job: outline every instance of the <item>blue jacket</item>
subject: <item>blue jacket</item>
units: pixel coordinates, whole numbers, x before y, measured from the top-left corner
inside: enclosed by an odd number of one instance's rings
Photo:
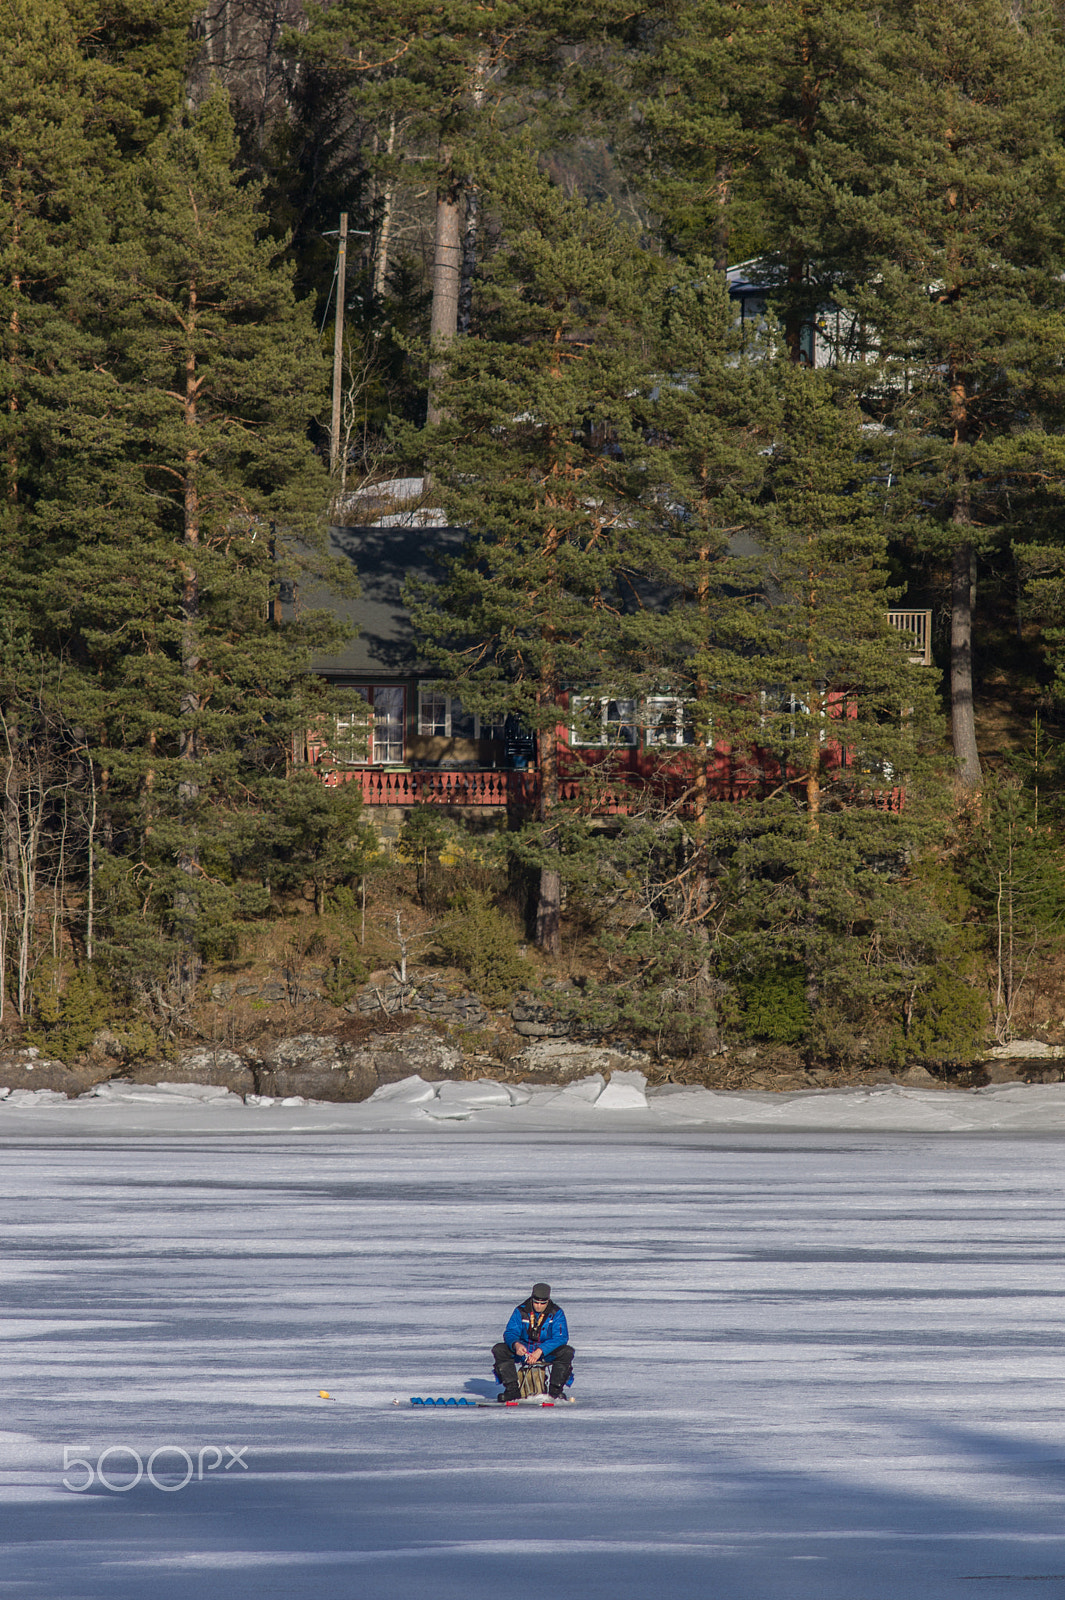
[[[568,1343],[568,1331],[564,1310],[553,1301],[549,1301],[538,1335],[534,1336],[529,1331],[533,1313],[531,1298],[514,1309],[504,1332],[504,1342],[513,1349],[516,1343],[520,1342],[530,1349],[540,1348],[545,1360],[549,1360],[557,1350]]]

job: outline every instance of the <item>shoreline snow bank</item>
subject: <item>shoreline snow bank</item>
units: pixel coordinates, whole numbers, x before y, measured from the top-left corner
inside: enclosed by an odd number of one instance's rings
[[[403,1132],[461,1128],[485,1133],[712,1130],[716,1129],[818,1132],[999,1132],[1015,1134],[1065,1134],[1065,1084],[1035,1085],[1007,1084],[954,1093],[890,1085],[784,1093],[721,1091],[680,1085],[648,1089],[643,1073],[615,1071],[608,1082],[599,1073],[562,1086],[511,1085],[492,1080],[427,1082],[416,1076],[380,1089],[368,1100],[352,1104],[250,1095],[244,1099],[219,1086],[175,1083],[146,1086],[111,1081],[72,1101],[51,1090],[0,1090],[0,1135],[140,1133],[218,1133]]]

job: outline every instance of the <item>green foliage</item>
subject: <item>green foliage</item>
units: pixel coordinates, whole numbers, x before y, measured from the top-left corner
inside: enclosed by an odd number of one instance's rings
[[[310,888],[317,914],[324,912],[327,897],[343,886],[351,886],[365,871],[377,848],[377,837],[371,826],[362,821],[362,793],[353,783],[328,787],[317,773],[306,769],[269,781],[263,790],[267,806],[259,832],[257,856],[262,873],[280,892],[295,892]]]
[[[1044,815],[1040,818],[1032,790],[1013,772],[1005,768],[986,784],[980,814],[972,820],[960,861],[974,904],[980,909],[983,942],[994,971],[992,997],[996,1036],[1001,1044],[1012,1038],[1018,1003],[1036,956],[1065,945],[1065,855],[1058,828]]]
[[[296,622],[272,618],[280,577],[337,578],[323,552],[328,480],[314,443],[327,408],[322,340],[286,255],[326,299],[334,249],[320,238],[343,205],[370,242],[348,285],[349,327],[365,354],[362,422],[383,433],[389,407],[411,418],[428,358],[441,422],[393,441],[407,470],[424,463],[469,542],[440,585],[413,596],[422,641],[469,712],[518,715],[538,736],[540,815],[510,818],[503,856],[538,885],[538,938],[565,896],[571,928],[600,938],[613,982],[581,991],[578,1019],[695,1052],[721,1023],[839,1056],[868,1049],[951,1062],[978,1045],[988,966],[997,1036],[1009,1037],[1033,961],[1059,947],[1065,919],[1052,755],[989,787],[965,823],[954,879],[932,685],[885,626],[889,532],[895,571],[940,585],[953,562],[958,726],[971,709],[966,622],[977,559],[1016,561],[1021,611],[1065,659],[1061,484],[1065,481],[1065,74],[1056,12],[997,1],[769,6],[762,0],[681,0],[640,12],[610,0],[583,7],[347,0],[311,8],[283,125],[244,130],[264,186],[242,170],[231,111],[219,90],[194,109],[183,93],[192,0],[9,0],[0,10],[0,543],[6,580],[0,675],[6,794],[3,883],[19,1009],[33,971],[35,1025],[53,1048],[78,1046],[107,992],[171,1024],[201,961],[233,955],[247,921],[304,892],[358,926],[355,883],[376,861],[356,791],[289,768],[300,737],[331,704],[310,663],[340,636],[302,597]],[[511,929],[491,901],[499,870],[429,809],[415,809],[399,837],[428,911],[461,884],[443,939],[476,983],[502,995],[522,978]],[[386,231],[409,200],[466,214],[472,336],[430,351],[415,344],[425,321],[427,263],[393,251],[384,308],[376,273]],[[639,752],[647,783],[624,816],[598,818],[627,754],[604,741],[572,807],[558,713],[595,738],[603,706],[640,695],[661,701],[666,739]],[[579,101],[586,144],[594,111],[642,191],[624,194],[626,222],[542,170]],[[14,871],[41,796],[36,885],[62,883],[69,932],[94,954],[67,982],[39,955],[48,938],[21,922]],[[722,268],[757,250],[770,283],[765,339],[743,354]],[[860,361],[799,371],[811,320],[836,306]],[[338,1001],[362,970],[348,941],[325,981]]]
[[[368,969],[359,952],[358,947],[352,939],[345,937],[340,948],[332,958],[323,981],[323,992],[333,1005],[341,1007],[351,1000],[359,984],[365,981],[368,975]]]
[[[401,828],[396,842],[395,853],[401,859],[412,861],[416,865],[418,895],[422,905],[428,909],[431,901],[433,879],[439,877],[440,856],[450,837],[449,830],[441,818],[438,809],[424,805],[413,806]]]
[[[611,212],[562,195],[542,178],[531,161],[514,160],[495,179],[509,244],[494,260],[483,294],[483,337],[457,342],[447,354],[438,395],[446,420],[409,443],[427,451],[451,521],[475,530],[466,549],[450,564],[446,583],[412,592],[414,624],[467,709],[492,718],[514,713],[540,735],[542,770],[549,761],[559,693],[567,684],[598,685],[616,626],[616,574],[654,510],[645,503],[646,478],[639,465],[649,410],[648,343],[664,274]],[[603,449],[603,430],[609,429],[612,448]]]
[[[33,996],[36,1025],[26,1033],[29,1040],[66,1061],[84,1053],[90,1046],[96,1033],[110,1020],[114,1007],[114,996],[92,966],[81,967],[69,976],[64,985],[54,962],[43,961],[35,977]]]
[[[444,419],[409,444],[427,454],[451,521],[472,531],[441,585],[411,585],[412,617],[427,654],[469,711],[495,720],[513,714],[536,736],[544,862],[540,868],[537,942],[558,950],[558,865],[555,830],[560,797],[558,704],[570,687],[590,701],[621,693],[615,645],[623,575],[640,570],[641,537],[661,516],[643,462],[653,409],[651,390],[666,272],[610,210],[560,193],[525,153],[498,166],[490,189],[505,228],[505,242],[485,276],[480,338],[457,341],[441,358],[435,397]]]
[[[400,830],[396,843],[396,853],[402,858],[410,860],[424,860],[429,853],[438,858],[449,837],[449,832],[437,808],[425,805],[415,805],[411,810]]]
[[[15,494],[27,553],[11,583],[35,650],[65,664],[61,693],[54,689],[49,705],[84,755],[81,778],[96,773],[96,923],[103,957],[161,994],[174,983],[189,998],[199,960],[233,953],[239,919],[256,900],[248,885],[256,859],[255,815],[324,696],[307,669],[312,648],[342,632],[314,615],[281,630],[268,615],[281,573],[317,561],[326,479],[307,436],[325,374],[312,323],[271,243],[260,239],[259,190],[242,182],[226,100],[216,93],[194,114],[172,123],[142,159],[131,153],[116,177],[111,218],[89,208],[89,227],[56,294],[77,337],[64,347],[65,381],[39,393],[33,411],[42,429],[60,432]]]
[[[862,58],[873,44],[877,24],[861,0],[820,0],[813,6],[768,6],[761,0],[676,0],[665,25],[639,29],[630,69],[642,111],[631,159],[662,218],[668,244],[686,257],[711,254],[718,269],[760,255],[773,268],[788,334],[817,306],[818,280],[829,270],[822,221],[805,191],[811,159],[830,172],[841,112],[850,103]]]
[[[965,878],[974,902],[985,912],[985,925],[1012,930],[1016,936],[1042,940],[1065,932],[1065,857],[1059,831],[1049,818],[1040,819],[1032,792],[1010,769],[1002,769],[985,786],[980,811],[971,824],[962,859]]]
[[[776,968],[740,985],[739,991],[743,1006],[742,1025],[744,1034],[753,1038],[784,1044],[797,1044],[809,1034],[812,1015],[805,994],[806,976],[801,968],[793,966]]]
[[[587,977],[576,991],[557,996],[559,1014],[569,1015],[577,1032],[596,1037],[625,1035],[652,1047],[658,1054],[697,1055],[713,1047],[727,999],[727,986],[714,977],[708,945],[703,928],[640,920],[621,934],[606,932],[599,939],[598,948],[607,965],[609,978]]]
[[[107,974],[94,965],[84,965],[65,977],[61,966],[48,957],[39,964],[33,983],[33,1017],[26,1033],[26,1040],[67,1063],[89,1051],[101,1029],[109,1033],[109,1051],[117,1061],[129,1062],[166,1056],[169,1048],[144,1016],[130,1014],[129,1006]]]
[[[434,932],[436,942],[445,960],[463,970],[473,987],[490,1005],[502,1002],[528,982],[529,970],[519,953],[517,936],[509,920],[497,909],[488,895],[479,890],[462,891],[452,899],[449,917]]]
[[[950,959],[959,953],[948,946],[943,952],[943,962],[936,967],[927,985],[915,998],[905,1037],[898,1042],[907,1058],[947,1064],[967,1063],[978,1053],[987,1030],[988,1007],[981,989],[971,980],[967,982]]]
[[[336,887],[327,898],[326,909],[337,916],[346,926],[353,927],[358,925],[361,913],[359,902],[354,888],[351,884],[343,883]]]
[[[779,378],[779,432],[766,472],[767,498],[757,529],[760,581],[732,611],[730,651],[720,651],[712,681],[723,699],[730,772],[745,780],[746,793],[731,804],[705,807],[694,831],[706,864],[702,914],[716,930],[715,951],[719,975],[751,995],[753,1019],[775,1037],[817,1042],[840,1038],[841,1018],[858,1036],[864,1016],[902,1007],[934,922],[908,867],[943,834],[947,804],[935,759],[939,731],[932,686],[887,627],[886,540],[864,477],[857,419],[831,386],[812,375],[785,370]],[[804,1012],[793,993],[800,972]]]

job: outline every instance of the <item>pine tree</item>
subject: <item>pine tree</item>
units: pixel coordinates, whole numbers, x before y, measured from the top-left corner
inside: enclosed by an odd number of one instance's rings
[[[182,99],[194,48],[190,28],[197,9],[197,0],[66,0],[71,32],[86,67],[86,85],[91,106],[90,131],[102,154],[123,158],[141,153],[163,128]]]
[[[728,953],[724,967],[739,984],[794,983],[814,1037],[827,1042],[842,1018],[852,1028],[864,1004],[890,1007],[900,1022],[904,984],[913,984],[914,949],[923,949],[918,987],[934,972],[934,928],[943,928],[925,905],[913,871],[929,841],[942,839],[944,798],[935,767],[938,733],[934,688],[922,669],[909,663],[905,640],[889,628],[885,529],[878,515],[859,423],[815,375],[784,370],[781,426],[768,468],[768,499],[755,535],[761,550],[761,585],[747,600],[748,638],[732,679],[734,694],[745,674],[749,690],[738,699],[748,721],[745,733],[735,712],[730,737],[742,749],[748,800],[711,811],[711,849],[722,864],[717,921]]]
[[[326,479],[309,440],[309,424],[322,398],[324,366],[307,307],[296,302],[274,244],[261,240],[257,187],[239,182],[232,122],[222,95],[158,138],[123,194],[116,239],[95,253],[91,290],[83,284],[79,315],[103,351],[95,381],[96,415],[76,415],[56,496],[33,509],[38,548],[26,586],[40,642],[78,667],[78,684],[66,688],[68,722],[80,724],[106,792],[110,936],[139,946],[163,993],[166,968],[179,955],[187,992],[201,951],[226,945],[241,899],[240,862],[253,856],[257,785],[285,762],[294,735],[314,717],[315,685],[304,675],[310,646],[332,628],[315,618],[280,629],[269,618],[280,571],[292,571],[300,548],[322,547]]]
[[[1062,106],[1065,59],[1050,20],[1042,11],[986,0],[963,6],[901,2],[887,13],[830,162],[810,174],[806,194],[834,245],[845,297],[880,351],[866,402],[890,427],[888,449],[909,493],[909,530],[918,548],[950,561],[952,578],[951,696],[954,745],[960,780],[972,790],[982,781],[973,706],[972,635],[978,562],[1014,535],[1025,539],[1026,502],[1061,461],[1053,436],[1060,425],[1065,326]]]
[[[0,333],[3,351],[4,395],[2,429],[4,531],[9,560],[18,541],[21,505],[33,494],[52,448],[48,430],[49,416],[60,404],[53,396],[56,376],[76,365],[84,344],[78,329],[64,314],[59,299],[74,260],[99,231],[92,207],[93,152],[87,129],[89,118],[85,63],[77,51],[65,5],[14,0],[0,18]]]
[[[656,505],[656,516],[646,521],[628,573],[634,602],[626,606],[619,628],[618,658],[662,725],[645,733],[644,765],[658,764],[657,787],[665,811],[690,810],[692,850],[686,868],[687,914],[698,921],[708,906],[707,818],[711,804],[711,777],[720,763],[714,751],[742,745],[749,732],[747,660],[751,627],[743,596],[760,593],[762,574],[749,535],[780,408],[767,367],[741,360],[731,309],[720,275],[710,260],[697,258],[674,273],[661,299],[657,377],[651,423],[642,456],[648,492]]]
[[[438,426],[410,442],[429,459],[452,521],[471,528],[470,541],[440,590],[415,597],[414,620],[467,709],[488,717],[514,716],[537,737],[540,859],[537,939],[548,951],[558,949],[560,898],[560,754],[557,734],[563,694],[578,696],[586,711],[572,713],[598,725],[599,706],[620,693],[618,575],[645,522],[657,515],[641,460],[648,427],[660,266],[606,210],[565,198],[527,162],[499,175],[507,244],[493,263],[482,313],[483,337],[461,341],[450,350],[440,390],[446,416]]]
[[[19,576],[40,541],[35,507],[58,496],[57,479],[68,447],[70,415],[91,389],[96,346],[67,310],[67,290],[105,230],[96,197],[101,179],[101,143],[94,126],[90,74],[66,5],[54,0],[31,4],[15,0],[0,13],[0,345],[3,379],[0,407],[0,544],[7,583],[0,649],[0,764],[3,770],[1,964],[10,967],[16,1010],[25,1015],[32,971],[39,952],[40,920],[61,893],[50,831],[58,810],[77,795],[77,776],[71,765],[72,741],[49,696],[62,667],[37,648]],[[77,831],[65,815],[61,830],[71,842]]]
[[[834,141],[874,28],[867,8],[854,0],[722,0],[674,0],[664,15],[658,9],[640,16],[640,47],[634,52],[632,71],[640,112],[637,140],[630,156],[652,204],[659,210],[666,239],[682,256],[710,255],[717,270],[755,255],[782,322],[788,357],[798,365],[804,358],[803,331],[821,309],[834,281],[820,209],[810,204],[808,174]]]
[[[463,231],[481,116],[528,17],[513,0],[486,9],[467,0],[406,0],[401,10],[380,0],[342,0],[336,4],[311,11],[311,32],[300,44],[301,53],[349,79],[363,117],[377,126],[377,167],[385,214],[380,221],[390,227],[396,184],[407,160],[417,160],[420,187],[427,167],[433,171],[435,231],[433,254],[430,337],[440,349],[457,334],[463,255]],[[430,375],[429,421],[440,420],[435,392],[436,365]]]
[[[458,333],[467,331],[477,257],[483,182],[490,183],[497,164],[510,158],[506,128],[552,117],[567,64],[577,45],[624,8],[618,0],[601,0],[579,11],[556,0],[538,0],[533,6],[502,0],[486,6],[469,0],[404,0],[399,8],[382,0],[336,0],[332,5],[309,7],[310,29],[297,43],[302,58],[348,82],[360,116],[373,131],[370,150],[362,153],[374,176],[374,198],[367,226],[373,232],[374,290],[378,298],[385,287],[385,265],[400,186],[431,187],[434,203],[428,418],[439,422],[439,354]]]
[[[986,786],[980,815],[967,817],[967,834],[962,847],[962,870],[973,898],[982,913],[981,932],[993,978],[992,1009],[996,1042],[1004,1044],[1017,1035],[1022,994],[1030,987],[1037,957],[1059,946],[1065,919],[1061,833],[1045,806],[1041,818],[1037,795],[1016,770],[1003,769]]]
[[[875,1034],[880,1052],[906,1054],[910,1031],[923,1022],[941,948],[956,948],[950,887],[939,883],[926,852],[943,839],[945,798],[936,763],[940,735],[933,683],[888,624],[887,545],[868,449],[852,404],[814,374],[729,365],[727,312],[705,280],[675,289],[671,312],[682,324],[669,345],[685,379],[662,384],[655,479],[667,484],[674,514],[644,535],[645,575],[657,574],[656,603],[623,619],[625,653],[643,659],[644,718],[659,764],[658,800],[614,827],[610,851],[583,858],[585,916],[597,906],[615,986],[581,994],[580,1014],[600,1027],[632,1026],[673,1046],[698,1049],[722,1018],[748,1033],[838,1056],[853,1054]],[[944,1048],[956,1049],[975,1006],[970,988],[944,986],[958,1015]]]

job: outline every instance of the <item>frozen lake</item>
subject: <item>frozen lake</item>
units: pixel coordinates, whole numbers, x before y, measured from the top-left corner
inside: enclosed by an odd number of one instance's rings
[[[1060,1134],[659,1130],[311,1132],[138,1133],[1,1123],[3,1414],[0,1438],[1,1600],[412,1600],[492,1600],[527,1589],[575,1600],[990,1600],[1065,1595],[1065,1151]],[[577,1354],[576,1406],[558,1410],[413,1410],[409,1396],[493,1393],[488,1353],[513,1306],[544,1276],[567,1311]]]

